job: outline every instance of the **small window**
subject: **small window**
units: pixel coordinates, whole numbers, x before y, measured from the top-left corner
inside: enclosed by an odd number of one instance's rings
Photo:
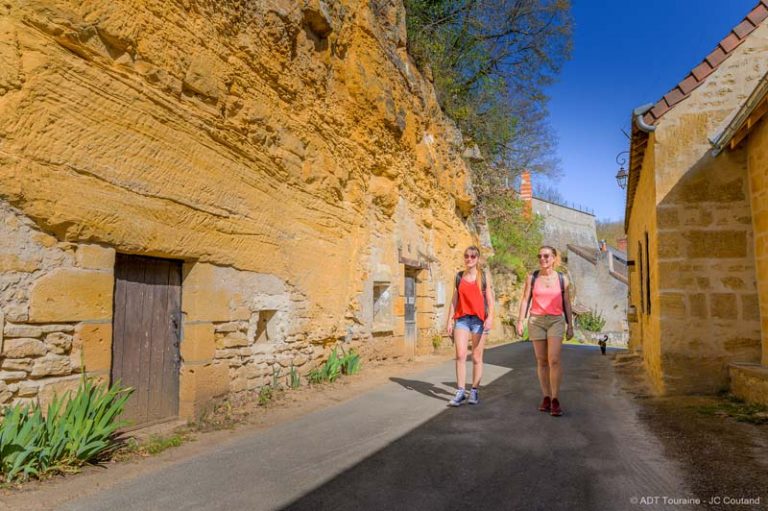
[[[388,282],[375,282],[373,289],[373,326],[374,331],[391,330],[392,326],[391,291],[391,284]]]
[[[259,343],[276,342],[277,338],[275,330],[275,323],[274,319],[276,311],[274,310],[261,310],[259,313],[255,336],[255,342]]]

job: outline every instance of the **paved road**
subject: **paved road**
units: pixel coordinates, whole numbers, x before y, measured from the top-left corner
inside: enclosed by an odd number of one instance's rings
[[[394,378],[388,384],[352,400],[271,429],[243,437],[188,460],[67,504],[67,510],[248,510],[271,509],[312,510],[450,510],[454,509],[523,510],[618,510],[674,509],[678,506],[634,504],[632,500],[650,496],[674,498],[688,497],[679,468],[663,456],[661,445],[636,418],[636,407],[631,398],[618,388],[610,360],[591,347],[565,346],[563,365],[566,373],[561,398],[566,414],[556,419],[537,411],[538,395],[531,344],[511,344],[487,350],[485,383],[480,405],[446,409],[453,378],[452,363],[444,364],[407,379]]]

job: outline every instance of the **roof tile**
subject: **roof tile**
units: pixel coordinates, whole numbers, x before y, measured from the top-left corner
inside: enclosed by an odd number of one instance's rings
[[[670,106],[670,107],[674,105],[686,97],[679,88],[680,87],[676,87],[664,96],[664,98]]]
[[[670,108],[666,101],[662,97],[650,111],[652,115],[656,118],[658,118]]]
[[[726,57],[727,53],[719,46],[706,57],[707,62],[715,69]]]
[[[692,70],[691,74],[700,82],[706,78],[710,74],[715,70],[705,61],[701,63]]]
[[[768,7],[761,3],[756,6],[747,16],[747,17],[754,25],[758,25],[768,17]]]
[[[737,37],[732,31],[730,34],[719,43],[719,45],[726,53],[730,53],[734,49],[743,41]]]
[[[700,82],[690,73],[684,80],[679,83],[679,87],[683,94],[687,95],[694,89],[698,86]]]
[[[740,39],[744,38],[755,29],[755,25],[751,23],[748,19],[745,19],[735,27],[734,27],[733,31]]]

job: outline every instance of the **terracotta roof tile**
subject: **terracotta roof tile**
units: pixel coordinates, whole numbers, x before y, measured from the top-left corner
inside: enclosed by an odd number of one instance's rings
[[[755,29],[755,25],[748,20],[749,19],[745,19],[734,28],[733,31],[740,39],[744,38]]]
[[[689,74],[684,80],[680,82],[679,87],[683,94],[688,95],[699,83],[693,75]]]
[[[670,106],[670,107],[674,105],[686,97],[682,92],[679,87],[673,89],[668,93],[664,97],[664,98]]]
[[[660,117],[664,113],[669,109],[669,106],[663,98],[649,111],[656,118]]]
[[[719,45],[717,48],[706,57],[706,61],[714,68],[715,68],[726,58],[727,54]]]
[[[758,25],[768,17],[768,7],[762,3],[757,6],[747,15],[747,19],[753,23],[754,25]]]
[[[656,104],[644,117],[645,122],[653,124],[673,106],[683,100],[725,61],[728,57],[758,25],[768,19],[768,0],[761,0],[738,25],[724,38],[718,44],[712,52],[687,75],[682,81],[677,84],[659,100]]]
[[[714,68],[705,61],[701,63],[693,69],[691,73],[700,84],[706,77],[714,71]]]
[[[730,34],[719,43],[719,45],[726,53],[730,53],[734,49],[740,44],[742,40],[737,37],[732,31]]]

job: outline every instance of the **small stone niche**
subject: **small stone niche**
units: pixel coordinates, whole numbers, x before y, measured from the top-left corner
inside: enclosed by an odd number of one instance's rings
[[[276,310],[262,310],[258,312],[258,318],[254,338],[255,343],[262,343],[277,342],[276,322]]]
[[[387,331],[391,331],[393,327],[392,308],[392,294],[390,282],[374,282],[373,289],[373,332]]]

